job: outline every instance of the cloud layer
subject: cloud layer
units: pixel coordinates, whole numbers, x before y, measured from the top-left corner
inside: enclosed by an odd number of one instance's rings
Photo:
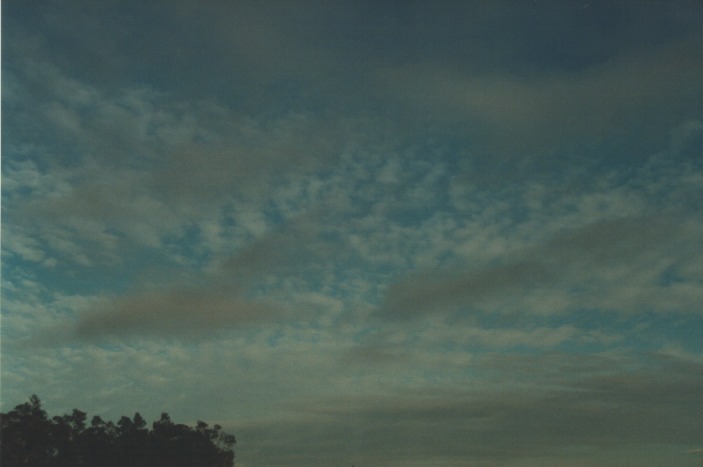
[[[3,6],[3,181],[2,411],[37,392],[52,412],[80,408],[112,419],[138,410],[149,420],[167,410],[175,420],[218,422],[238,437],[238,465],[623,465],[693,465],[699,457],[703,318],[703,212],[703,96],[698,77],[703,74],[701,11],[696,3],[646,4],[495,2],[483,4],[389,3],[242,3],[96,4],[77,1],[28,9],[21,3]]]

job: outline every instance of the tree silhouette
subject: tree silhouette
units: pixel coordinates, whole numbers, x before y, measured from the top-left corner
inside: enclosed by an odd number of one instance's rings
[[[166,412],[148,429],[147,423],[138,412],[131,418],[122,416],[116,424],[94,415],[88,427],[86,413],[76,409],[71,413],[49,419],[37,395],[32,395],[28,402],[17,406],[7,413],[0,413],[0,463],[3,467],[26,466],[69,466],[124,467],[138,466],[149,467],[165,466],[234,467],[234,436],[224,432],[218,424],[211,428],[206,422],[198,421],[195,427],[173,423]]]

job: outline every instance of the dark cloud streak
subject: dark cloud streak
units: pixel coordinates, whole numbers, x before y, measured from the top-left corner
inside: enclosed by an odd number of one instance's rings
[[[223,331],[245,327],[254,324],[283,318],[286,312],[280,307],[262,300],[253,300],[242,297],[234,287],[219,286],[185,287],[162,290],[138,292],[112,299],[106,299],[103,304],[90,311],[84,311],[78,315],[74,330],[76,339],[89,341],[102,339],[108,337],[156,336],[169,337],[200,337],[211,336]]]
[[[615,269],[621,277],[623,268],[635,277],[645,267],[652,267],[664,255],[674,254],[672,246],[684,247],[702,234],[695,229],[678,229],[674,226],[685,224],[680,219],[663,217],[625,218],[601,221],[559,233],[541,244],[495,259],[495,264],[476,268],[456,269],[441,269],[423,272],[391,284],[386,294],[384,306],[375,314],[385,319],[408,319],[459,308],[500,310],[503,304],[522,300],[537,289],[544,288],[575,289],[580,301],[585,304],[598,295],[604,279]],[[674,257],[668,256],[664,267],[675,262]],[[533,311],[517,305],[517,309],[527,312]]]

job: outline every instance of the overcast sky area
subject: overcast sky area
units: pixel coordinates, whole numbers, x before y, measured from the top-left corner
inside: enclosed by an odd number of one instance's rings
[[[38,394],[50,415],[77,409],[112,420],[139,411],[149,423],[167,411],[177,423],[216,422],[237,437],[236,465],[251,466],[700,465],[703,447],[703,1],[252,1],[2,1],[2,412]]]

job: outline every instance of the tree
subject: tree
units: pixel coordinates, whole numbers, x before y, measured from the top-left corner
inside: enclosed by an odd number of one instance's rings
[[[51,435],[53,456],[53,463],[60,465],[80,465],[84,462],[85,453],[82,452],[83,434],[86,428],[85,423],[86,417],[86,413],[76,409],[70,415],[56,416],[52,419]]]
[[[88,426],[86,413],[74,408],[72,413],[50,419],[41,407],[41,401],[34,395],[27,401],[6,414],[0,414],[0,466],[9,467],[26,465],[37,466],[154,467],[165,466],[234,467],[234,436],[223,432],[219,424],[210,428],[206,422],[198,421],[195,427],[173,423],[166,412],[148,429],[147,423],[138,412],[132,419],[123,415],[115,425],[112,421],[105,422],[100,416],[94,416]]]
[[[42,410],[39,398],[33,394],[28,402],[17,406],[7,414],[0,414],[0,464],[4,466],[19,465],[48,465],[55,454],[55,449],[52,440],[52,423],[48,420],[46,412]]]

